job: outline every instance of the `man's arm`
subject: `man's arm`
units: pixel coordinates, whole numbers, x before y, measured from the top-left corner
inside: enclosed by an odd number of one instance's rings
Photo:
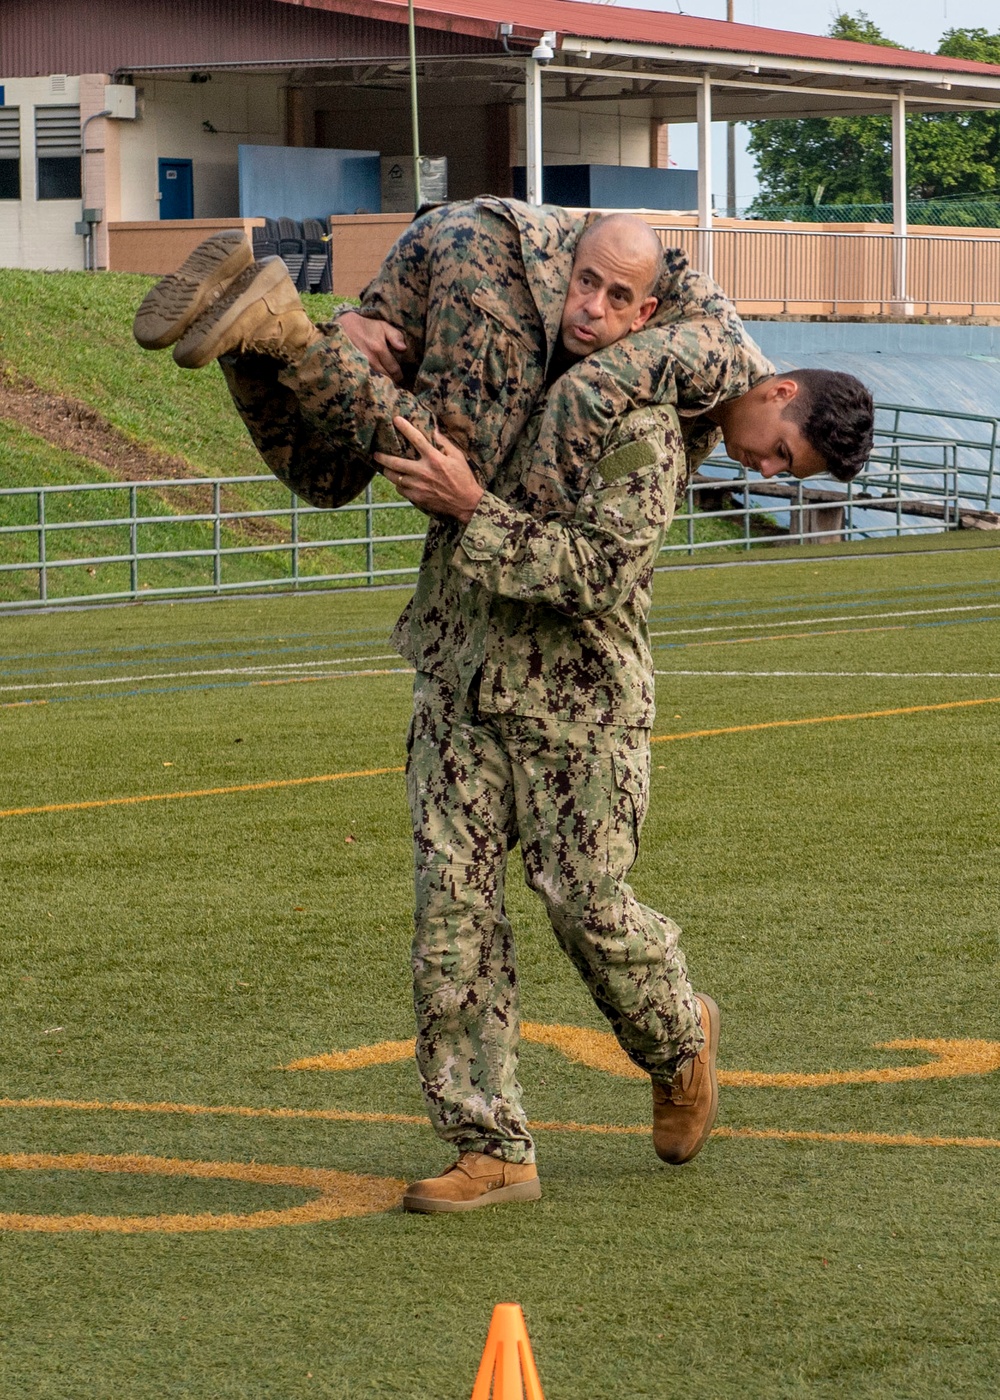
[[[433,238],[448,206],[441,206],[429,211],[409,225],[386,256],[378,273],[361,293],[359,309],[339,312],[337,319],[353,344],[366,355],[373,370],[385,374],[397,384],[410,380],[423,357]]]

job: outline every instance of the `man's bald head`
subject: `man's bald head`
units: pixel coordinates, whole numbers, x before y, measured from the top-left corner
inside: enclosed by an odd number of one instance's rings
[[[616,341],[645,324],[658,304],[653,291],[659,280],[663,260],[661,244],[652,228],[637,216],[624,213],[613,213],[599,217],[585,230],[577,245],[561,326],[563,346],[577,359]]]
[[[644,266],[647,273],[647,282],[643,289],[644,296],[653,292],[659,280],[663,264],[663,249],[658,236],[648,222],[634,214],[618,212],[602,215],[587,227],[579,239],[575,260],[579,260],[593,238],[604,241],[621,256]]]

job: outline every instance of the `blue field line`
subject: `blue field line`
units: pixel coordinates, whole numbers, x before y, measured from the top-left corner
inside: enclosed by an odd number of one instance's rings
[[[8,655],[0,654],[0,665],[23,660],[37,661],[52,658],[98,655],[130,654],[162,650],[166,648],[204,647],[239,644],[240,638],[230,636],[225,638],[172,640],[168,642],[128,644],[114,647],[97,647],[73,649],[62,651],[17,653]],[[314,631],[300,633],[288,632],[281,635],[254,637],[244,644],[257,644],[293,641],[315,638],[323,639],[341,637],[349,639],[364,635],[375,637],[384,635],[380,629],[367,628]]]
[[[885,606],[919,600],[906,598],[906,593],[923,591],[903,589],[897,592],[882,590],[865,590],[864,594],[823,595],[834,599],[828,603],[804,602],[794,606],[790,604],[781,606],[753,607],[735,610],[729,605],[706,605],[722,608],[733,618],[779,615],[798,610],[811,609],[820,614],[833,609],[849,609],[881,603]],[[659,625],[665,622],[689,622],[703,619],[723,620],[719,611],[672,613],[662,613],[654,609],[650,616],[650,625]],[[994,582],[992,587],[976,590],[957,585],[947,585],[958,599],[973,599],[994,594],[1000,603],[1000,587]],[[855,602],[839,600],[857,598]],[[976,582],[990,583],[989,579]]]
[[[149,658],[148,664],[200,664],[231,659],[269,658],[287,654],[345,649],[352,645],[363,645],[347,640],[333,643],[316,643],[300,646],[289,646],[267,650],[243,650],[212,653],[208,655],[168,656]],[[95,661],[65,665],[49,665],[0,670],[0,680],[40,673],[50,676],[53,672],[64,673],[116,668],[132,657],[117,660]],[[378,637],[368,643],[373,646],[386,646],[386,637]]]
[[[227,689],[281,684],[312,683],[377,675],[413,675],[412,668],[404,667],[381,668],[375,673],[366,669],[315,676],[284,675],[263,679],[258,676],[245,679],[172,686],[146,687],[125,691],[103,691],[98,693],[25,699],[11,702],[0,702],[0,709],[28,708],[78,702],[111,701],[187,692],[203,692]],[[1000,617],[948,619],[930,622],[898,624],[886,629],[876,628],[863,630],[889,630],[896,631],[971,625],[981,623],[1000,623]],[[705,642],[654,642],[651,649],[655,651],[684,649],[705,646]],[[794,633],[779,640],[811,639],[820,634]],[[750,642],[770,642],[771,638],[748,637],[739,640],[741,645]],[[720,639],[715,645],[731,644],[729,639]]]
[[[202,692],[224,689],[294,683],[328,681],[352,678],[393,675],[404,675],[410,677],[414,674],[412,667],[403,666],[396,668],[379,669],[375,674],[370,669],[319,676],[289,677],[276,677],[272,679],[249,678],[245,680],[228,681],[164,687],[149,687],[125,691],[27,699],[11,702],[0,702],[0,709],[46,707],[57,704],[96,701],[119,701],[125,699],[186,692]]]
[[[331,634],[345,639],[340,641],[321,640],[332,635],[327,633],[292,634],[291,640],[321,638],[301,645],[264,649],[249,643],[239,649],[205,654],[205,648],[227,643],[232,647],[233,639],[218,639],[198,644],[201,655],[176,654],[157,657],[153,664],[170,665],[241,659],[267,659],[279,656],[345,648],[357,643],[354,639],[364,634],[372,638],[371,645],[385,645],[383,635],[374,636],[372,629],[351,629],[351,631]],[[10,679],[32,675],[113,669],[139,652],[162,651],[168,643],[136,645],[113,649],[121,654],[120,659],[97,660],[60,665],[53,661],[49,664],[0,670],[0,679]],[[794,610],[786,608],[753,608],[729,613],[732,618],[760,617],[763,622],[766,618]],[[683,616],[664,616],[656,613],[650,623],[689,622],[719,617],[713,613],[687,614]],[[109,656],[97,647],[62,653],[48,653],[49,657],[68,656]],[[977,593],[955,590],[955,596],[962,598],[976,597]],[[266,637],[254,640],[264,643],[287,640],[279,637]],[[46,656],[29,656],[5,658],[41,661]],[[878,596],[878,590],[864,590],[865,598],[874,593]],[[828,602],[821,607],[827,609],[836,605]],[[810,618],[803,618],[803,625],[808,625]],[[185,646],[193,644],[184,642],[174,645]],[[892,602],[882,594],[884,603]],[[897,601],[905,601],[898,594]]]
[[[652,640],[651,651],[709,646],[744,645],[751,642],[766,643],[773,641],[783,642],[826,637],[829,633],[804,631],[783,634],[779,637],[764,637],[748,636],[737,638],[720,638],[707,641],[663,642]],[[972,618],[944,619],[929,622],[890,624],[862,629],[843,629],[844,635],[861,632],[897,631],[972,625],[982,623],[1000,624],[1000,616],[985,616]]]
[[[982,585],[998,586],[994,576],[960,581],[903,585],[890,591],[887,587],[858,589],[842,591],[825,590],[812,593],[777,593],[773,595],[775,602],[808,605],[817,599],[862,599],[887,595],[889,591],[900,596],[908,594],[920,594],[943,590],[967,589]],[[752,599],[721,599],[713,601],[704,601],[693,605],[707,608],[752,605]]]

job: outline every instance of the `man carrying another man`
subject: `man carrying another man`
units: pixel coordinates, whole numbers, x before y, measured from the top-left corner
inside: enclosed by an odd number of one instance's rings
[[[379,464],[400,493],[431,515],[418,584],[393,639],[417,670],[407,772],[416,865],[416,929],[413,952],[418,1067],[431,1121],[459,1157],[441,1176],[411,1185],[403,1202],[412,1211],[454,1211],[541,1194],[517,1077],[518,1013],[513,941],[503,901],[508,850],[520,840],[528,883],[543,897],[554,931],[627,1053],[653,1080],[654,1149],[666,1162],[685,1163],[702,1148],[716,1115],[719,1013],[712,999],[691,990],[674,922],[639,903],[627,883],[647,802],[654,679],[646,626],[655,561],[678,494],[723,431],[730,456],[769,475],[786,469],[803,478],[828,467],[848,480],[862,465],[871,441],[871,399],[858,381],[814,370],[776,377],[717,287],[661,248],[646,224],[629,216],[573,218],[564,211],[486,199],[433,211],[410,226],[363,297],[361,312],[317,331],[277,262],[246,266],[247,250],[219,234],[148,295],[136,318],[136,338],[150,349],[175,342],[178,363],[196,368],[219,356],[234,400],[270,468],[314,504],[336,505],[358,493]]]

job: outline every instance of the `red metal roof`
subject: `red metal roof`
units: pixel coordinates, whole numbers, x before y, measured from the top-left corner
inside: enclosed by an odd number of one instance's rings
[[[480,39],[497,37],[500,23],[513,23],[516,33],[535,36],[551,29],[564,36],[662,46],[666,48],[724,52],[903,69],[919,69],[1000,77],[1000,66],[906,50],[695,17],[568,0],[414,0],[420,28],[439,29]],[[407,0],[281,0],[286,3],[376,19],[406,21]]]

